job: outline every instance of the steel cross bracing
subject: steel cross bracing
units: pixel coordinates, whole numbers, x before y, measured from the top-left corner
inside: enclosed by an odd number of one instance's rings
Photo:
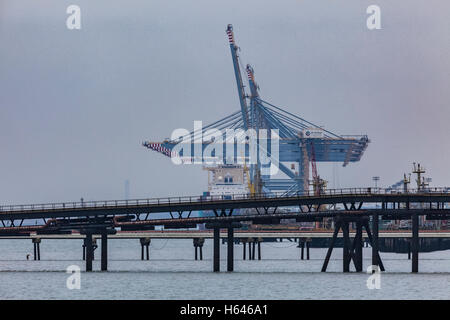
[[[315,153],[315,162],[341,162],[345,167],[348,163],[359,161],[368,145],[369,141],[367,135],[355,136],[338,135],[262,99],[259,94],[259,88],[255,80],[254,69],[248,64],[246,70],[250,93],[247,94],[242,80],[239,55],[238,54],[239,48],[236,44],[232,26],[228,25],[227,34],[229,41],[241,110],[202,128],[202,131],[193,131],[188,135],[175,140],[166,140],[162,142],[144,142],[143,145],[148,148],[170,157],[176,155],[172,151],[176,145],[184,141],[189,140],[177,156],[194,155],[194,144],[201,144],[202,153],[211,142],[202,138],[206,131],[213,128],[224,131],[225,129],[255,129],[258,133],[258,129],[277,129],[280,137],[279,146],[279,161],[274,163],[287,178],[281,179],[274,179],[269,175],[260,175],[264,189],[260,191],[269,192],[283,191],[287,194],[302,192],[309,189],[309,167],[313,145]],[[238,158],[244,157],[248,162],[249,158],[249,148],[245,147],[245,155],[237,154],[237,141],[233,142],[233,155],[227,154],[225,131],[224,133],[222,151],[213,150],[211,155],[222,154],[225,162],[239,163]],[[260,158],[258,162],[250,166],[250,178],[253,183],[261,167]],[[286,162],[299,164],[296,172],[285,166]],[[267,144],[267,153],[270,154],[271,148],[270,136],[268,136]],[[320,133],[317,137],[308,136],[312,129]],[[261,148],[261,142],[258,138],[258,148]]]

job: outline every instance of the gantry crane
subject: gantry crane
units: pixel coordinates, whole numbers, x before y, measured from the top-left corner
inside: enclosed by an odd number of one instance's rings
[[[201,132],[194,131],[185,136],[161,142],[143,142],[144,146],[170,157],[175,156],[174,147],[188,140],[193,144],[200,144],[203,153],[211,142],[196,138],[210,129],[226,130],[225,129],[243,130],[254,129],[258,135],[258,151],[263,150],[270,159],[272,150],[270,129],[278,129],[279,141],[279,151],[278,160],[264,164],[258,156],[257,163],[250,163],[250,180],[256,193],[263,192],[283,192],[287,194],[302,192],[309,190],[309,174],[310,162],[313,166],[313,179],[320,179],[317,174],[316,162],[342,162],[344,167],[351,162],[359,161],[368,145],[369,141],[367,135],[353,136],[338,135],[312,123],[261,98],[258,84],[256,83],[254,69],[249,65],[245,67],[249,90],[247,94],[241,75],[239,48],[236,43],[232,25],[228,25],[226,31],[229,42],[238,94],[240,110],[203,128]],[[221,153],[226,162],[239,163],[235,152],[227,156],[225,133]],[[285,178],[278,178],[262,170],[275,165],[284,174]],[[191,157],[191,145],[179,149],[176,156]],[[286,163],[298,163],[298,172],[289,169]],[[269,133],[267,137],[259,137],[259,129],[267,129]],[[247,162],[249,156],[249,150],[246,146],[244,157]],[[215,154],[215,149],[211,154]]]

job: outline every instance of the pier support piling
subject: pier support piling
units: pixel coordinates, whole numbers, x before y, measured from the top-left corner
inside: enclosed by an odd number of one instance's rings
[[[36,243],[37,247],[37,254],[38,260],[41,260],[40,253],[40,241]]]
[[[234,240],[233,227],[229,226],[227,229],[227,271],[229,272],[233,271],[234,265],[234,250],[233,252],[234,246]]]
[[[86,240],[84,237],[83,241],[82,250],[82,260],[85,261],[86,259]]]
[[[252,260],[255,260],[256,243],[256,239],[252,239]]]
[[[341,227],[342,222],[339,220],[338,219],[335,223],[335,228],[332,239],[331,239],[324,262],[322,268],[321,272],[326,272],[327,267],[333,250],[335,241],[336,241],[337,237],[338,234]]]
[[[310,241],[307,240],[306,243],[306,259],[309,260],[310,260]]]
[[[200,260],[203,260],[203,256],[202,251],[203,243],[205,240],[201,238],[194,238],[193,241],[194,244],[195,260],[198,260],[198,252],[200,252]]]
[[[86,233],[85,243],[86,245],[86,272],[91,272],[92,270],[93,250],[93,240],[92,233]]]
[[[369,240],[372,238],[370,242],[371,242],[372,250],[372,265],[376,266],[380,266],[379,255],[379,218],[378,214],[374,214],[372,217],[372,230],[373,234],[372,237],[371,237],[369,233],[371,233],[366,229],[367,233],[368,231]]]
[[[408,246],[408,260],[411,260],[411,241],[408,241],[407,248]]]
[[[385,271],[385,269],[382,261],[378,251],[378,241],[375,242],[374,238],[371,231],[369,224],[366,220],[365,222],[364,220],[363,225],[366,231],[369,241],[370,244],[372,248],[372,265],[375,265],[379,267],[380,271]],[[377,217],[377,221],[376,225],[377,233],[378,235],[378,215]],[[379,264],[374,264],[376,262]],[[374,225],[374,220],[373,223],[372,225]]]
[[[342,223],[343,237],[343,272],[349,272],[350,270],[351,254],[350,250],[349,229],[349,224],[348,222],[344,222]]]
[[[101,234],[101,271],[107,271],[107,263],[108,265],[107,256],[107,244],[108,238],[107,240],[107,235],[106,231]]]
[[[412,221],[412,237],[411,241],[412,261],[412,272],[417,274],[418,270],[419,256],[419,230],[418,215],[413,213],[411,217]]]
[[[243,250],[243,260],[246,260],[246,240],[242,240]]]
[[[305,242],[302,240],[300,244],[301,250],[301,260],[304,260],[304,252]]]
[[[356,223],[356,232],[354,242],[354,251],[355,249],[354,261],[356,272],[362,272],[363,270],[363,248],[362,227],[362,223],[359,219]]]
[[[151,239],[149,238],[140,238],[141,250],[141,260],[144,260],[145,257],[147,261],[148,259],[149,261],[149,246],[151,242]],[[143,254],[146,253],[146,255]]]
[[[203,260],[203,251],[202,251],[205,239],[203,238],[199,238],[198,241],[199,254],[200,260]]]
[[[41,239],[39,238],[33,238],[32,241],[34,248],[34,260],[40,260],[40,245]]]
[[[339,217],[335,220],[335,228],[321,271],[325,273],[339,232],[342,228],[343,240],[343,272],[350,272],[350,264],[352,260],[357,272],[362,272],[363,268],[363,242],[362,229],[365,227],[371,243],[373,243],[372,237],[368,223],[368,219],[361,217],[355,217],[351,220],[347,218]],[[350,238],[350,231],[349,227],[350,221],[354,221],[356,226],[356,234],[352,242]],[[384,272],[384,268],[378,255],[376,260],[380,261],[380,269]],[[307,259],[309,259],[309,243],[306,241],[307,251]]]
[[[220,272],[220,227],[214,227],[214,236],[213,243],[214,241],[213,248],[213,271],[216,272]]]
[[[258,239],[258,245],[257,243],[258,249],[258,260],[261,260],[261,245],[262,239]]]

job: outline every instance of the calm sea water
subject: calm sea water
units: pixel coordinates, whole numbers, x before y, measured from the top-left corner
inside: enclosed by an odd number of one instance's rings
[[[195,261],[192,240],[152,240],[149,261],[140,261],[140,240],[109,240],[109,272],[81,273],[81,290],[69,290],[66,286],[66,268],[71,265],[79,265],[83,271],[85,266],[82,260],[82,240],[41,240],[41,261],[26,260],[27,253],[32,254],[33,246],[30,240],[10,240],[0,239],[0,299],[450,299],[450,251],[420,253],[419,274],[410,274],[411,264],[406,254],[381,253],[387,272],[381,274],[381,289],[369,290],[365,284],[369,274],[342,274],[342,248],[335,249],[326,274],[319,272],[327,249],[311,249],[311,260],[299,260],[300,250],[294,242],[262,243],[262,260],[242,261],[242,245],[235,245],[235,272],[212,273],[212,240],[205,241],[203,261]],[[221,269],[226,271],[226,245],[221,246]],[[370,265],[370,248],[364,248],[364,269]],[[100,270],[99,248],[94,263],[94,270]]]

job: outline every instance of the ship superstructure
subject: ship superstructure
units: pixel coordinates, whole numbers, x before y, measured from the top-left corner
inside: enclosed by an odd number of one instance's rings
[[[221,196],[225,197],[233,195],[244,195],[249,193],[248,183],[249,183],[244,166],[240,165],[219,165],[215,166],[204,166],[204,170],[208,171],[208,188],[207,195],[212,197]]]

